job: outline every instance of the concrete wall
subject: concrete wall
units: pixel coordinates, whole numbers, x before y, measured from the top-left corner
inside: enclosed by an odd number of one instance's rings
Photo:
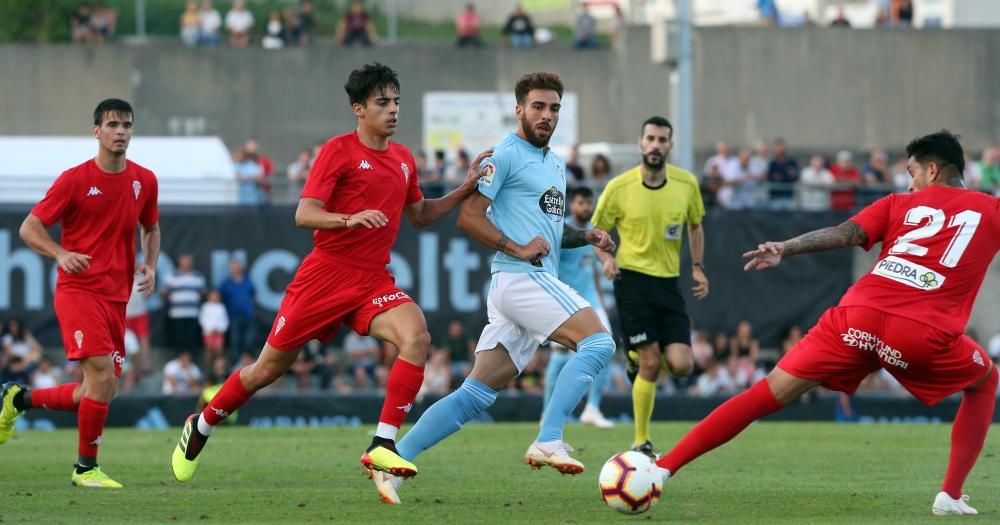
[[[354,124],[342,86],[350,69],[375,59],[397,68],[403,83],[404,106],[398,140],[413,147],[421,145],[421,94],[429,90],[511,90],[518,75],[535,69],[561,73],[569,89],[580,94],[580,140],[633,143],[639,123],[650,114],[669,114],[670,91],[666,66],[650,64],[648,28],[631,27],[616,48],[584,52],[556,46],[526,53],[507,49],[459,50],[450,46],[412,45],[365,50],[328,47],[274,51],[219,49],[188,49],[166,44],[140,47],[0,46],[0,134],[89,134],[90,115],[98,99],[119,95],[136,103],[139,134],[214,134],[233,146],[254,135],[281,164],[292,160],[298,148],[352,128]],[[1000,31],[968,30],[938,31],[839,31],[825,28],[776,30],[753,28],[706,28],[695,31],[695,149],[708,152],[718,139],[740,145],[784,135],[793,150],[801,153],[882,147],[897,151],[916,134],[947,127],[963,135],[966,146],[974,152],[1000,137]]]

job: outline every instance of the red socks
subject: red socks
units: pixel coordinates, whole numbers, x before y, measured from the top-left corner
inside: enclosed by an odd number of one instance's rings
[[[670,471],[672,475],[685,465],[701,455],[729,441],[754,421],[780,410],[784,406],[775,398],[765,378],[746,391],[727,400],[693,428],[667,455],[657,461],[657,465]]]
[[[31,408],[41,408],[49,410],[53,410],[77,412],[79,408],[73,399],[73,393],[81,383],[67,383],[55,387],[42,389],[32,389],[30,392]]]
[[[394,362],[387,381],[386,390],[386,395],[379,421],[398,429],[402,424],[410,410],[424,379],[424,367],[415,365],[400,358]]]
[[[78,453],[81,457],[96,458],[108,412],[108,404],[95,401],[87,397],[82,397],[78,409],[78,431],[79,438]]]
[[[974,388],[965,390],[953,424],[951,439],[951,448],[947,472],[941,489],[954,499],[960,499],[962,495],[962,485],[976,462],[983,446],[993,417],[998,381],[998,373],[995,366],[984,381]]]
[[[245,388],[240,379],[240,370],[237,370],[226,380],[221,389],[209,403],[202,412],[202,418],[209,426],[215,426],[246,403],[254,394]]]

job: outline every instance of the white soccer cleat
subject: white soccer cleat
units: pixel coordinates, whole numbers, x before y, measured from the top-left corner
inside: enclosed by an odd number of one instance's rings
[[[658,471],[661,475],[662,479],[662,482],[665,486],[665,484],[668,480],[670,478],[671,474],[670,470],[657,466]]]
[[[374,482],[377,492],[382,503],[392,505],[399,505],[401,502],[398,496],[398,490],[405,480],[405,478],[380,471],[373,470],[369,470],[369,476]]]
[[[598,407],[587,403],[580,417],[580,422],[583,424],[588,424],[601,429],[608,429],[614,427],[614,423],[605,417]]]
[[[932,507],[932,513],[939,516],[948,515],[978,515],[978,511],[970,506],[965,502],[969,499],[969,495],[964,495],[959,499],[953,499],[944,491],[938,493],[934,500]]]
[[[569,456],[568,452],[573,451],[572,447],[563,441],[558,440],[546,442],[535,442],[527,449],[524,459],[526,464],[537,470],[545,466],[549,466],[564,474],[576,475],[584,472],[584,465],[579,461]]]

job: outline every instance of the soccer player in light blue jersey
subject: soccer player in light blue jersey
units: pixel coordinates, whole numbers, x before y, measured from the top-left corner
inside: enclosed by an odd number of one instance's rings
[[[603,301],[599,292],[600,274],[597,270],[595,256],[603,263],[605,259],[613,256],[594,247],[564,248],[560,250],[559,279],[575,290],[594,308],[605,327],[610,332],[610,324]],[[570,226],[581,230],[587,229],[594,210],[594,193],[589,187],[578,187],[568,190],[569,215],[566,221]],[[607,380],[608,371],[606,367],[596,378],[588,391],[586,405],[580,416],[580,422],[600,428],[611,428],[615,424],[604,416],[600,408],[604,385]],[[545,388],[543,408],[547,407],[556,385],[559,374],[573,356],[561,345],[553,343],[551,352],[545,375]]]
[[[544,413],[539,434],[525,454],[525,463],[536,469],[548,465],[566,474],[580,474],[585,466],[568,454],[572,449],[563,440],[563,427],[567,418],[615,352],[615,343],[596,312],[577,292],[557,279],[559,248],[580,247],[588,244],[610,253],[616,247],[607,232],[598,229],[578,230],[565,224],[565,162],[547,147],[558,122],[563,86],[558,76],[550,73],[530,73],[520,78],[515,87],[517,131],[508,135],[480,165],[481,175],[477,192],[466,201],[459,216],[459,226],[477,240],[496,249],[487,307],[489,322],[479,339],[473,370],[459,388],[430,407],[397,445],[398,453],[408,461],[457,431],[495,401],[498,392],[522,371],[539,345],[549,339],[576,351],[577,355],[566,365],[557,380],[550,402]],[[397,490],[402,479],[380,471],[371,472],[382,502],[399,504]]]

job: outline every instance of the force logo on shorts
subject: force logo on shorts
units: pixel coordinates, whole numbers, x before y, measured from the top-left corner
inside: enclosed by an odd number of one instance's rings
[[[562,221],[565,215],[565,199],[563,194],[553,185],[550,189],[543,193],[539,201],[539,208],[554,222],[558,222]]]
[[[946,277],[924,266],[893,256],[888,256],[877,263],[871,273],[882,276],[918,289],[933,290],[940,288]]]

